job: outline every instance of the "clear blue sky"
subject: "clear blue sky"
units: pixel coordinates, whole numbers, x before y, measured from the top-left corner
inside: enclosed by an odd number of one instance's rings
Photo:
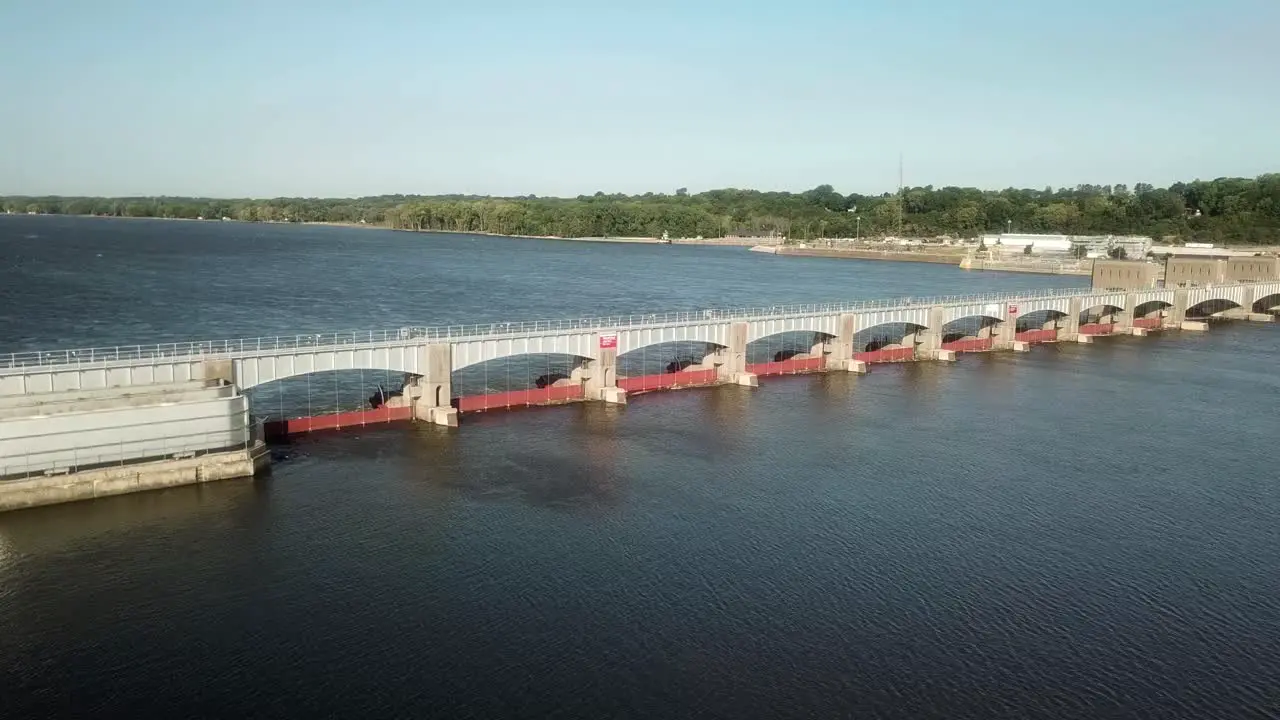
[[[0,0],[0,194],[150,194],[236,196],[344,196],[387,193],[574,194],[738,187],[802,190],[826,182],[843,192],[877,192],[896,187],[899,150],[906,154],[906,183],[995,187],[1154,182],[1280,171],[1280,0],[944,0],[604,1],[264,0]]]

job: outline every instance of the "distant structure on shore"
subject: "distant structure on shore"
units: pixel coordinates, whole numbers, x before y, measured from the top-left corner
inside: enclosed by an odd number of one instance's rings
[[[787,240],[786,236],[773,230],[765,231],[738,230],[727,232],[724,236],[726,240],[752,240],[764,245],[777,244],[781,244]]]
[[[1110,235],[1082,236],[1050,234],[1002,233],[998,234],[985,234],[980,237],[980,244],[997,256],[1012,255],[1027,255],[1090,258],[1104,258],[1123,253],[1123,257],[1144,258],[1153,246],[1152,238],[1145,236],[1122,236]]]

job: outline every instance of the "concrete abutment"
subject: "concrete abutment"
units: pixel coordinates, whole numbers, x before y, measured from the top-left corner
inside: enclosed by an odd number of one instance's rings
[[[162,459],[84,470],[73,473],[41,475],[0,481],[0,512],[89,499],[226,480],[251,478],[270,467],[270,455],[267,447],[260,442],[248,448],[209,453],[193,458]]]

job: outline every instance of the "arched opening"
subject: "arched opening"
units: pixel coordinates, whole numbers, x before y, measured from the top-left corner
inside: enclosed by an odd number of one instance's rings
[[[618,356],[616,386],[630,393],[644,392],[671,388],[713,384],[718,380],[718,367],[728,361],[727,350],[716,344],[698,341],[671,341],[639,347]]]
[[[1240,304],[1230,300],[1216,298],[1197,303],[1187,308],[1186,319],[1193,320],[1205,320],[1220,316],[1228,311],[1241,308]]]
[[[747,344],[746,371],[758,375],[777,375],[819,371],[824,369],[828,342],[833,338],[829,334],[811,331],[789,331],[765,336]]]
[[[1105,335],[1112,334],[1116,330],[1118,315],[1122,312],[1122,308],[1110,304],[1089,307],[1082,310],[1079,316],[1079,333],[1083,335]]]
[[[452,398],[442,398],[440,385],[434,388],[437,407],[452,404],[460,413],[538,405],[558,404],[584,399],[588,359],[568,354],[523,354],[498,358],[458,368],[452,372],[450,379]]]
[[[312,372],[271,381],[244,389],[249,402],[250,421],[261,426],[262,435],[268,439],[279,439],[288,435],[330,429],[337,429],[410,419],[413,411],[401,390],[414,376],[399,371],[367,368],[363,369]]]
[[[1017,317],[1015,324],[1015,340],[1032,344],[1056,341],[1067,314],[1057,310],[1047,309],[1032,311]]]
[[[958,352],[982,352],[991,350],[994,346],[994,339],[1000,320],[993,317],[977,315],[958,318],[945,324],[942,329],[942,349]]]
[[[1150,329],[1160,329],[1164,324],[1171,304],[1161,300],[1153,300],[1139,304],[1134,308],[1132,324],[1135,327]]]
[[[1253,312],[1258,313],[1269,313],[1273,314],[1280,313],[1280,293],[1265,296],[1254,301],[1253,306]]]
[[[914,360],[918,334],[926,327],[910,323],[885,323],[858,331],[854,336],[854,359],[869,363],[901,362]]]

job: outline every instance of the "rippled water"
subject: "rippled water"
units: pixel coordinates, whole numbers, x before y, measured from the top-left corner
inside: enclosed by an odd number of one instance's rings
[[[391,426],[302,437],[268,477],[0,515],[0,717],[426,717],[1273,717],[1280,709],[1280,500],[1275,479],[1278,327],[1231,323],[1207,332],[1040,348],[1028,355],[965,356],[960,363],[877,367],[867,376],[834,375],[765,379],[758,389],[731,387],[642,396],[623,408],[584,405],[465,416],[463,427]],[[11,347],[258,332],[614,312],[636,306],[656,310],[1064,284],[1064,279],[963,273],[947,267],[780,258],[727,249],[593,246],[305,228],[0,217],[0,349]],[[100,246],[112,269],[57,269],[58,260]],[[318,286],[346,279],[341,301],[325,307]]]

